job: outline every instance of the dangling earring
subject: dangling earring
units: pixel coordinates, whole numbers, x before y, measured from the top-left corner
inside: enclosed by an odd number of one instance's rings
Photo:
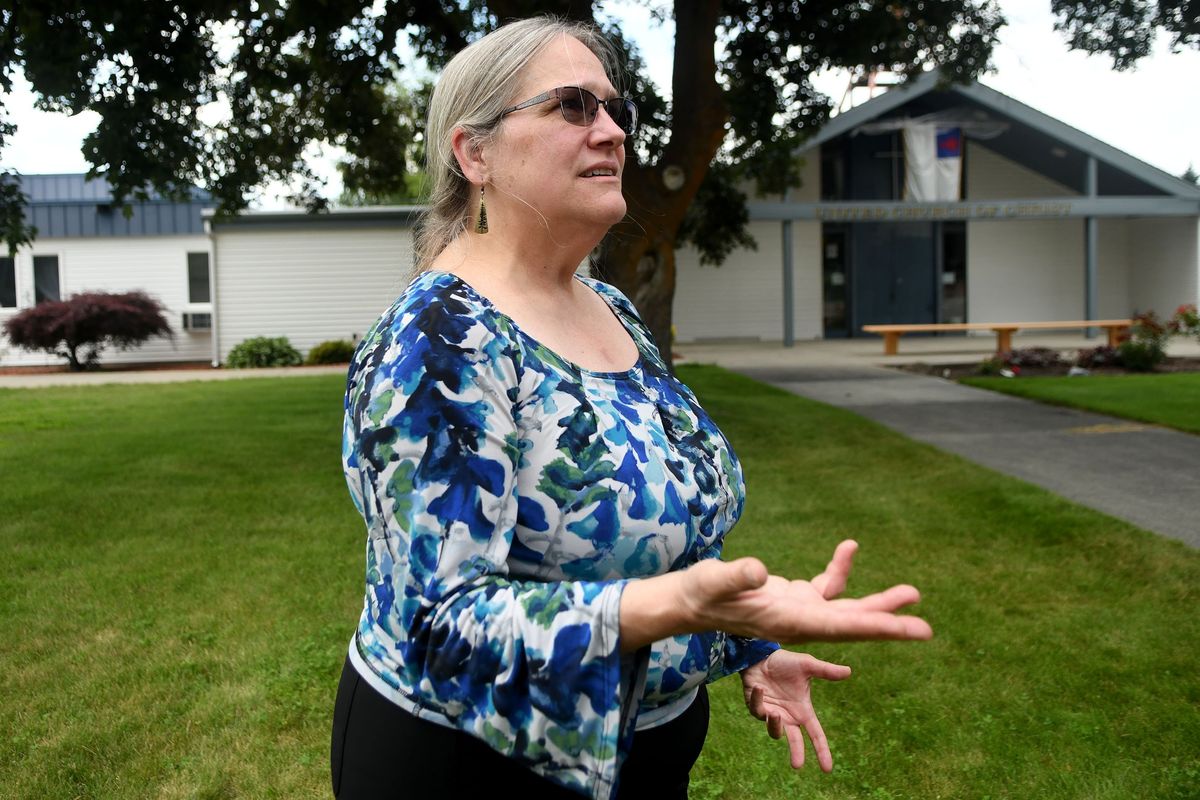
[[[485,234],[489,232],[489,228],[487,216],[486,207],[484,196],[484,185],[480,186],[480,206],[478,219],[474,229],[477,234]]]

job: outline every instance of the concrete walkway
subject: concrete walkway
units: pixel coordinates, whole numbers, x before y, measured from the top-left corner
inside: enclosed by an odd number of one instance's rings
[[[883,359],[844,343],[842,358],[828,358],[832,353],[792,353],[776,345],[725,344],[682,348],[689,359],[717,364],[808,398],[845,408],[907,435],[997,471],[1031,482],[1076,502],[1195,547],[1200,547],[1200,437],[1149,425],[1034,402],[878,366]],[[927,341],[910,347],[909,359],[937,363],[970,362],[962,353],[942,353],[945,345]],[[1181,342],[1172,352],[1190,355],[1199,348]],[[1043,344],[1069,349],[1061,339]]]

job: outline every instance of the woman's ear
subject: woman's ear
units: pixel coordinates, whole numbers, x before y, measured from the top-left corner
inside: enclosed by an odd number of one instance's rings
[[[488,166],[482,146],[475,140],[462,128],[458,127],[453,130],[451,137],[452,151],[464,176],[472,185],[483,185],[489,177]]]

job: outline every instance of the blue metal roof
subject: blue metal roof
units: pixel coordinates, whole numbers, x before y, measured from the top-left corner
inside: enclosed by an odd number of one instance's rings
[[[19,176],[23,193],[27,196],[26,221],[37,228],[38,239],[59,238],[181,235],[203,234],[202,211],[214,205],[211,196],[199,190],[192,190],[192,201],[176,202],[153,195],[146,201],[130,201],[132,214],[127,218],[121,207],[112,205],[111,185],[102,176],[89,180],[85,174],[28,174]]]

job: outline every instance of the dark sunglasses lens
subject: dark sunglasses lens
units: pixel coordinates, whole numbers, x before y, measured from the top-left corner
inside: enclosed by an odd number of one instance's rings
[[[598,111],[598,103],[596,98],[588,92],[574,87],[567,87],[559,91],[560,106],[565,120],[570,124],[582,126],[588,126],[592,124]]]
[[[632,134],[636,128],[637,118],[637,112],[636,107],[632,101],[624,98],[616,98],[605,102],[606,111],[625,134]]]

